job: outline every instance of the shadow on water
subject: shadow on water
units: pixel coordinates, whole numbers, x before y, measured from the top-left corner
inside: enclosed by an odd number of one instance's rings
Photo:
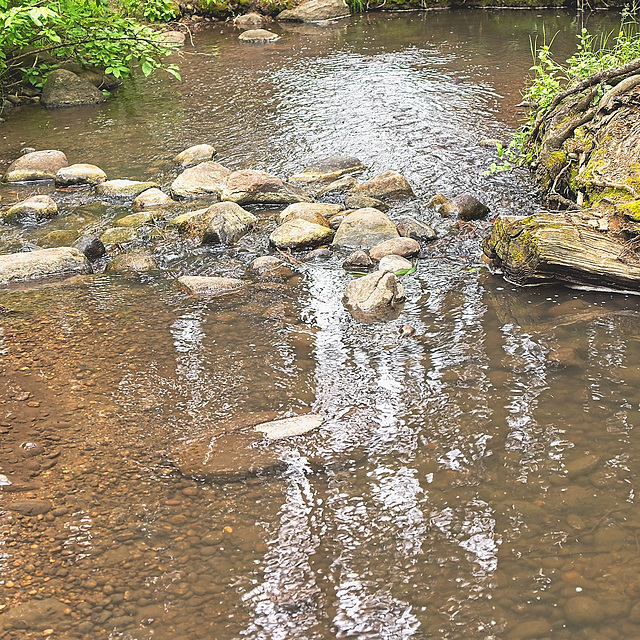
[[[171,271],[134,277],[101,274],[59,283],[6,289],[0,296],[1,388],[0,630],[5,638],[237,639],[414,638],[612,638],[640,636],[636,494],[640,340],[638,298],[557,288],[517,289],[477,268],[482,227],[457,235],[423,203],[435,191],[481,194],[496,213],[533,211],[532,186],[525,175],[482,177],[493,156],[477,140],[503,134],[516,123],[513,106],[530,59],[528,35],[560,30],[557,46],[565,46],[576,25],[565,14],[454,12],[392,16],[366,15],[330,28],[292,28],[274,46],[246,48],[226,25],[200,35],[184,53],[184,83],[140,79],[105,105],[81,112],[21,110],[2,133],[12,154],[24,143],[63,149],[71,159],[104,165],[111,177],[172,179],[171,155],[194,142],[213,142],[223,164],[263,168],[284,175],[333,152],[361,156],[371,174],[393,167],[406,173],[418,193],[410,213],[439,227],[444,235],[404,283],[407,299],[402,315],[388,324],[358,325],[340,303],[349,276],[340,269],[340,257],[299,265],[300,279],[285,286],[211,302],[192,300],[170,278],[184,272],[241,274],[250,260],[264,250],[273,212],[262,211],[262,236],[241,242],[227,257],[218,250],[168,256]],[[182,476],[171,462],[173,449],[200,436],[214,435],[236,418],[263,412],[282,417],[313,411],[326,419],[318,433],[284,446],[285,473],[233,483],[207,483]],[[119,216],[110,206],[84,204],[65,194],[62,215]],[[5,244],[32,242],[43,230],[2,231]],[[38,515],[28,515],[38,500],[49,505]],[[405,323],[416,329],[408,338],[399,333]],[[331,462],[319,469],[310,463],[315,458]],[[3,199],[16,196],[3,186]]]

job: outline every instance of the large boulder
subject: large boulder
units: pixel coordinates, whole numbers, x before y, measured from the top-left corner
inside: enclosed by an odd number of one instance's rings
[[[173,163],[185,168],[204,162],[211,160],[216,152],[215,148],[208,144],[200,144],[189,147],[177,155],[173,159]]]
[[[350,11],[348,5],[342,0],[310,0],[291,10],[284,10],[277,16],[277,20],[282,21],[309,22],[322,21],[348,17],[350,16]]]
[[[209,297],[215,297],[232,293],[237,293],[242,292],[248,288],[248,282],[236,278],[193,276],[183,276],[178,279],[179,284],[188,292],[194,295]]]
[[[76,249],[68,247],[44,249],[32,252],[0,255],[0,282],[7,282],[71,274],[91,273],[92,269],[85,255]]]
[[[57,172],[55,178],[56,185],[61,187],[91,185],[96,185],[106,181],[107,177],[105,172],[97,166],[90,164],[79,163],[60,168]]]
[[[311,198],[303,190],[296,186],[287,184],[275,176],[256,170],[243,170],[233,172],[226,178],[222,192],[221,199],[242,204],[289,204],[299,202],[310,202]]]
[[[379,199],[383,201],[392,200],[405,197],[410,197],[414,195],[413,191],[406,178],[396,171],[387,171],[378,175],[366,182],[354,186],[350,191],[350,195],[359,195]]]
[[[269,240],[272,245],[279,249],[297,249],[309,247],[316,247],[328,243],[332,240],[334,233],[327,225],[316,224],[300,218],[296,218],[284,223],[275,229],[270,236]]]
[[[211,161],[207,161],[187,169],[176,178],[171,185],[170,189],[171,195],[175,198],[193,198],[201,196],[208,196],[215,195],[219,199],[224,187],[225,179],[231,174],[230,170],[218,163]]]
[[[46,219],[54,218],[58,213],[57,205],[51,197],[44,195],[34,195],[10,207],[2,213],[2,221],[6,223],[34,223]]]
[[[207,211],[207,215],[211,216],[209,223],[204,230],[202,240],[203,244],[221,244],[228,245],[233,244],[250,231],[250,230],[258,221],[257,217],[244,209],[237,204],[232,202],[223,202],[212,205]]]
[[[352,212],[345,217],[339,227],[332,244],[333,248],[370,248],[387,240],[399,238],[396,227],[389,217],[377,209],[366,208]]]
[[[403,288],[393,273],[378,271],[369,275],[353,280],[347,287],[342,302],[347,309],[356,320],[366,323],[396,319],[402,310],[405,297]]]
[[[54,180],[60,168],[68,166],[67,158],[63,152],[56,150],[45,150],[28,153],[16,159],[8,168],[3,178],[5,182],[22,182],[48,180]]]
[[[48,74],[42,89],[41,103],[46,107],[53,108],[66,107],[101,103],[106,100],[105,95],[92,84],[86,80],[82,79],[72,72],[65,69],[57,69]]]
[[[340,156],[332,156],[309,166],[289,178],[293,180],[310,182],[317,181],[324,181],[335,180],[344,175],[364,170],[366,168],[360,160],[354,157]]]
[[[239,41],[255,43],[273,42],[281,38],[279,35],[265,29],[250,29],[239,35]]]
[[[96,194],[104,198],[121,201],[132,200],[144,192],[152,188],[157,188],[158,184],[154,182],[146,182],[123,179],[105,181],[96,186]]]

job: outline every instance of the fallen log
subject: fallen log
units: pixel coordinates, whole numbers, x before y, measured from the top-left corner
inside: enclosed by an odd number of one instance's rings
[[[533,285],[556,281],[580,285],[624,291],[640,291],[640,256],[635,253],[636,244],[622,241],[617,235],[599,230],[579,216],[563,213],[554,214],[546,212],[527,217],[504,216],[496,219],[491,232],[484,242],[483,249],[493,268],[502,272],[505,279],[519,285]]]

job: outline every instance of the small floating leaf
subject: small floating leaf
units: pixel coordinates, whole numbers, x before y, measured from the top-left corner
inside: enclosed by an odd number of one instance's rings
[[[417,269],[416,265],[413,265],[411,268],[407,269],[403,269],[393,272],[397,276],[401,276],[408,275],[414,273]]]

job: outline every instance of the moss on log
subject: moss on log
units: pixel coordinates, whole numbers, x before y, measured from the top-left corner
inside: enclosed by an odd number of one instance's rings
[[[622,290],[640,291],[640,263],[633,250],[633,244],[622,242],[616,234],[601,231],[593,225],[598,223],[598,219],[566,214],[541,213],[530,217],[503,217],[496,220],[489,236],[484,241],[484,251],[493,267],[501,271],[507,280],[519,285],[531,285],[554,281]]]

